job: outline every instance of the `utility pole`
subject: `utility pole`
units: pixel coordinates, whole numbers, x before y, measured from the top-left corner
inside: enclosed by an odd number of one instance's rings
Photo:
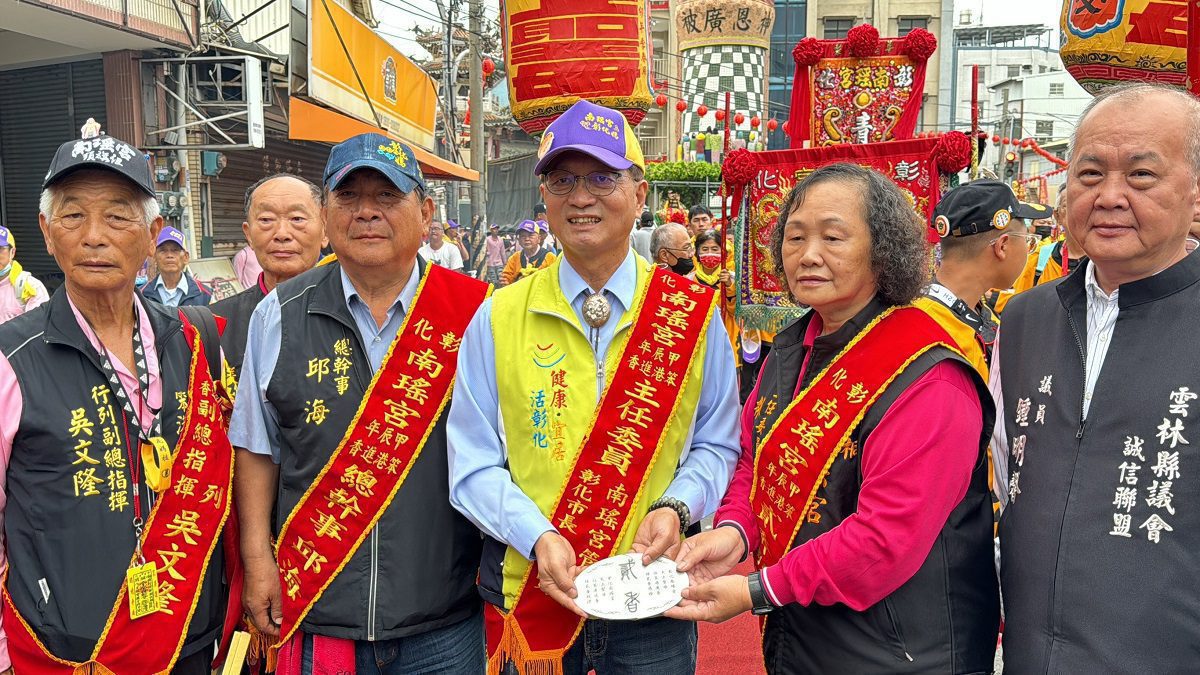
[[[469,27],[468,36],[470,49],[469,54],[469,113],[471,118],[470,127],[470,160],[471,168],[479,173],[479,179],[470,185],[470,206],[472,218],[483,214],[485,209],[484,198],[485,193],[487,144],[484,135],[482,51],[482,17],[483,9],[482,0],[468,0]]]

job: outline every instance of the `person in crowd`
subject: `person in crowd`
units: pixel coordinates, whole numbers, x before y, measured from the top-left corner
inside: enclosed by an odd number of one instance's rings
[[[695,247],[686,227],[675,223],[666,223],[656,228],[652,233],[650,247],[651,261],[682,276],[686,276],[692,273],[694,269],[694,263]]]
[[[256,284],[263,270],[252,246],[248,242],[234,256],[232,262],[235,274],[244,289],[248,289]]]
[[[488,234],[485,240],[485,251],[486,281],[496,286],[501,285],[501,273],[504,268],[505,260],[505,244],[499,233],[499,226],[493,222],[489,227]]]
[[[524,220],[517,227],[517,240],[520,247],[509,258],[500,276],[501,280],[501,285],[506,286],[527,277],[540,270],[550,267],[556,259],[555,254],[547,251],[541,247],[536,222],[531,220]]]
[[[463,270],[464,265],[459,246],[455,243],[449,243],[445,240],[443,227],[438,223],[431,223],[428,242],[421,247],[418,252],[425,261],[441,266],[453,271],[459,272]]]
[[[280,283],[314,267],[319,259],[321,249],[328,244],[320,211],[321,189],[306,179],[290,174],[272,174],[257,181],[246,190],[243,232],[262,271],[250,286],[241,292],[211,305],[213,313],[225,318],[227,323],[221,340],[227,364],[232,368],[234,379],[240,375],[251,315],[260,301]]]
[[[4,456],[2,515],[6,572],[0,651],[0,671],[7,673],[162,673],[208,675],[226,617],[225,564],[220,532],[230,513],[232,454],[220,413],[225,402],[218,398],[220,361],[215,322],[205,308],[185,308],[193,317],[207,315],[208,336],[180,310],[143,299],[133,284],[163,225],[150,168],[141,151],[114,137],[103,135],[64,143],[55,154],[42,185],[39,222],[48,250],[64,273],[64,283],[47,303],[0,326],[0,456]]]
[[[686,277],[697,281],[717,291],[724,304],[721,310],[722,319],[727,333],[731,340],[731,345],[736,358],[740,352],[738,341],[740,333],[736,319],[734,301],[736,293],[732,275],[733,263],[732,256],[722,261],[721,235],[717,230],[707,229],[696,236],[693,241],[695,266]]]
[[[953,337],[958,348],[986,382],[992,347],[996,338],[999,320],[982,299],[990,289],[1008,289],[1021,273],[1038,242],[1037,236],[1028,230],[1027,221],[1035,205],[1020,203],[1008,186],[997,180],[978,180],[957,187],[944,196],[934,210],[934,226],[940,237],[942,252],[941,266],[925,294],[914,303],[923,309]]]
[[[197,281],[187,269],[190,257],[185,247],[183,234],[174,227],[164,226],[158,235],[154,252],[154,259],[158,274],[141,289],[142,294],[149,299],[170,307],[201,305],[209,305],[212,295],[208,288]]]
[[[456,248],[460,254],[460,258],[463,263],[462,267],[466,267],[471,258],[463,230],[457,222],[453,220],[448,220],[443,232],[445,240]]]
[[[1200,299],[1200,258],[1187,254],[1186,238],[1200,203],[1200,102],[1182,90],[1140,82],[1104,90],[1080,114],[1071,142],[1066,227],[1088,261],[1057,283],[1041,285],[1014,298],[1005,312],[991,374],[999,418],[993,443],[999,497],[1006,503],[1000,522],[1001,576],[1005,614],[1003,649],[1006,672],[1046,672],[1066,668],[1078,672],[1187,672],[1195,668],[1200,625],[1190,618],[1200,605],[1200,590],[1189,581],[1200,568],[1196,550],[1200,513],[1188,510],[1184,487],[1197,466],[1189,449],[1191,411],[1200,390],[1200,362],[1194,356],[1192,315]]]
[[[676,560],[693,581],[681,604],[665,613],[676,619],[722,621],[746,611],[767,616],[762,649],[768,673],[886,672],[890,673],[991,672],[1000,617],[985,450],[993,412],[983,379],[958,352],[951,337],[921,309],[909,306],[929,281],[925,227],[899,189],[886,176],[851,163],[823,166],[796,185],[783,204],[772,244],[773,255],[794,300],[813,309],[780,332],[742,415],[742,458],[711,530],[684,542]],[[753,552],[759,569],[745,577],[729,570]]]
[[[546,220],[543,219],[534,221],[537,227],[539,241],[542,248],[548,252],[557,254],[556,242],[550,231],[549,225]]]
[[[691,207],[688,212],[688,226],[690,234],[694,238],[713,227],[713,215],[710,209],[706,206],[698,204]]]
[[[734,467],[737,405],[733,359],[720,321],[712,316],[715,293],[647,263],[630,249],[628,236],[647,194],[643,156],[631,129],[620,113],[581,99],[547,128],[543,154],[535,166],[551,224],[565,252],[550,269],[499,291],[481,307],[464,336],[459,357],[459,376],[449,418],[451,502],[486,534],[479,583],[485,604],[491,673],[691,673],[697,665],[695,624],[661,617],[632,622],[588,619],[575,603],[575,577],[583,566],[633,549],[645,564],[677,550],[681,535],[714,509]],[[617,136],[581,123],[587,118],[612,121]]]
[[[638,219],[636,227],[631,234],[631,246],[643,259],[652,260],[652,256],[650,252],[650,242],[655,225],[653,215],[649,210],[644,210]]]
[[[16,248],[15,237],[7,227],[0,227],[0,324],[46,303],[50,297],[44,284],[23,268],[16,258]]]
[[[456,372],[455,351],[471,316],[487,294],[488,285],[420,260],[418,250],[430,227],[434,206],[415,155],[409,147],[377,134],[359,134],[332,148],[325,170],[322,220],[337,259],[278,285],[259,305],[252,316],[230,433],[238,456],[235,484],[245,576],[243,604],[258,632],[280,644],[279,675],[343,672],[395,674],[424,672],[481,673],[484,648],[479,598],[473,588],[481,544],[476,530],[449,506],[444,424],[439,419]]]

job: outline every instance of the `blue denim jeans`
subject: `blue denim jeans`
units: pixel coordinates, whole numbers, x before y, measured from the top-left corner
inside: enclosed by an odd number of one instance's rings
[[[457,675],[482,675],[486,669],[486,647],[484,639],[482,613],[458,623],[421,634],[390,640],[355,642],[355,664],[357,675],[416,675],[420,674]],[[302,662],[302,674],[312,675],[312,637],[306,634]]]
[[[695,673],[697,662],[697,629],[695,623],[659,617],[640,621],[611,621],[596,619],[586,620],[582,631],[563,659],[563,675],[586,675],[593,669],[597,675],[687,675]],[[505,669],[506,675],[519,675],[510,662]]]

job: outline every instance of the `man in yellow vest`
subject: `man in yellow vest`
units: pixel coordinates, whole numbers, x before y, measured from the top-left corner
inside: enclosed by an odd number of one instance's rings
[[[571,674],[628,672],[691,673],[695,668],[695,624],[662,618],[631,621],[590,620],[576,604],[575,577],[584,566],[633,550],[642,554],[641,565],[677,551],[683,532],[716,509],[738,459],[738,406],[735,368],[729,340],[715,310],[714,290],[642,260],[628,245],[632,223],[642,210],[647,190],[642,151],[621,113],[581,100],[545,130],[536,167],[551,228],[564,253],[550,268],[500,290],[480,307],[462,339],[456,388],[448,423],[451,502],[486,534],[479,579],[485,607],[490,672]]]
[[[1049,210],[1044,206],[1019,202],[1007,185],[996,180],[980,180],[965,184],[947,193],[935,208],[934,226],[941,238],[942,263],[925,296],[915,301],[954,337],[960,348],[986,382],[991,345],[995,340],[998,320],[981,299],[989,289],[1010,287],[1024,268],[1028,255],[1039,240],[1029,230],[1025,219]]]

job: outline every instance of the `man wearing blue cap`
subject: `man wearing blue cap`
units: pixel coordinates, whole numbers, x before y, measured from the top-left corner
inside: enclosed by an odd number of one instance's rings
[[[456,392],[449,419],[451,502],[486,534],[478,587],[485,600],[490,673],[689,673],[696,668],[695,624],[658,617],[634,622],[588,619],[576,603],[575,577],[583,566],[634,550],[645,564],[676,551],[683,533],[717,508],[738,458],[736,373],[729,340],[719,319],[713,320],[713,291],[640,259],[629,246],[630,230],[645,201],[644,158],[631,129],[621,113],[581,100],[545,129],[536,166],[550,225],[564,252],[551,267],[500,291],[480,308],[463,339]]]
[[[517,238],[519,249],[510,256],[500,275],[501,285],[506,286],[531,275],[539,270],[550,267],[555,261],[556,255],[542,247],[542,238],[539,237],[537,223],[532,220],[523,220],[517,227]]]
[[[47,301],[49,297],[45,286],[22,267],[16,260],[16,247],[15,238],[7,227],[0,227],[0,324],[33,309]]]
[[[460,336],[490,287],[422,260],[417,253],[430,228],[434,205],[412,149],[378,134],[361,134],[333,147],[325,169],[322,219],[337,259],[280,284],[260,302],[251,319],[230,434],[239,459],[235,482],[245,568],[244,605],[259,633],[280,646],[278,674],[321,672],[396,673],[432,672],[475,673],[483,670],[484,652],[479,600],[473,588],[480,548],[478,532],[449,506],[444,422],[439,419],[454,377]]]
[[[157,237],[154,258],[158,274],[147,282],[141,289],[142,294],[149,299],[170,307],[197,305],[208,305],[212,296],[211,291],[197,281],[186,269],[190,258],[184,244],[184,237],[178,229],[165,225]]]

